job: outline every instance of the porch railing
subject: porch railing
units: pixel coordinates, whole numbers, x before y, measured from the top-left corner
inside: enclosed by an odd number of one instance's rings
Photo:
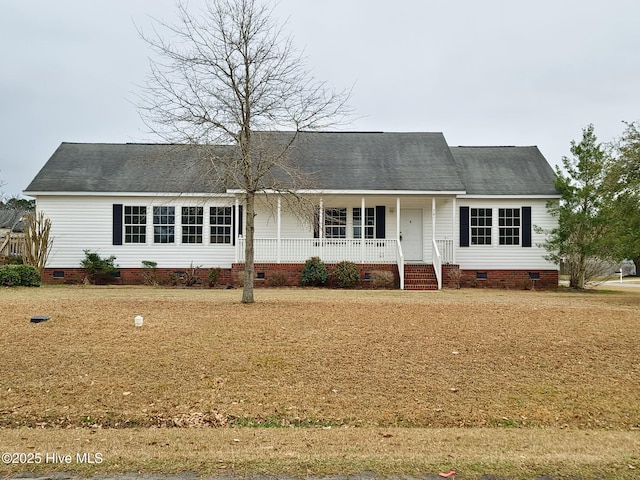
[[[254,259],[255,263],[298,263],[303,262],[312,257],[317,256],[324,262],[332,263],[347,260],[359,263],[398,263],[398,252],[397,243],[395,239],[308,239],[290,239],[260,238],[255,240],[254,246],[255,250]],[[238,243],[238,259],[240,263],[244,262],[245,238],[239,238]]]
[[[399,276],[399,284],[401,290],[404,290],[405,283],[404,272],[404,265],[405,265],[401,242],[396,242],[397,248],[397,260]]]
[[[437,245],[437,249],[441,256],[442,262],[444,264],[450,264],[455,263],[454,246],[454,241],[450,239],[436,239],[434,248]]]

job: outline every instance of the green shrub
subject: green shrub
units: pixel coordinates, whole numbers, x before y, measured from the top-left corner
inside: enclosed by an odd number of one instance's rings
[[[360,273],[355,263],[348,261],[341,262],[333,269],[332,274],[333,279],[337,286],[344,288],[352,288],[360,282]]]
[[[115,261],[116,257],[112,255],[112,256],[105,258],[100,257],[99,253],[93,252],[84,249],[85,258],[81,262],[81,266],[85,269],[88,280],[92,283],[105,283],[113,280],[118,271]]]
[[[26,265],[19,264],[17,265],[10,265],[0,266],[0,285],[5,286],[18,286],[35,287],[40,286],[41,280],[39,272],[33,267]]]
[[[20,282],[21,286],[32,287],[36,287],[40,286],[41,282],[41,278],[40,274],[36,268],[29,265],[20,264],[13,266],[20,276]]]
[[[8,265],[0,267],[0,285],[5,286],[11,287],[15,286],[19,286],[20,280],[20,275],[13,266]]]
[[[303,285],[314,286],[319,286],[323,285],[328,281],[329,275],[326,267],[319,257],[312,257],[306,261],[302,272],[301,281]]]
[[[213,287],[217,286],[220,280],[222,270],[218,267],[209,270],[208,274],[208,278],[209,286]]]

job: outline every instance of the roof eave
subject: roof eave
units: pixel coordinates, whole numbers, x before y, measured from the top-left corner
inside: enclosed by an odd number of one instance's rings
[[[352,190],[334,189],[302,189],[294,191],[296,194],[313,195],[427,195],[431,196],[438,195],[448,196],[457,195],[462,195],[467,192],[463,190],[442,191],[428,190],[421,191],[415,190],[383,190],[361,189]],[[240,189],[228,189],[227,192],[231,194],[244,194],[246,190]],[[266,190],[259,193],[267,194],[282,193],[274,190]]]
[[[234,195],[227,192],[218,193],[216,192],[107,192],[85,191],[28,191],[23,191],[23,195],[34,197],[43,196],[85,196],[98,197],[102,196],[115,197],[174,197],[178,196],[185,197],[233,197]]]

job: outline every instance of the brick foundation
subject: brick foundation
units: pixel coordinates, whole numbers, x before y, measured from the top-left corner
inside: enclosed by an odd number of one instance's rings
[[[256,277],[255,286],[300,286],[304,264],[271,264],[262,263],[254,265]],[[360,272],[360,283],[358,288],[373,288],[372,281],[372,276],[376,272],[390,272],[393,276],[393,283],[392,288],[399,288],[399,278],[397,265],[393,264],[356,264]],[[244,264],[232,264],[231,275],[235,285],[241,284],[244,271]],[[325,263],[329,275],[338,264]],[[331,286],[331,277],[329,281],[329,286]]]
[[[547,289],[558,288],[559,272],[555,270],[460,270],[459,284],[463,288]],[[268,264],[262,263],[255,265],[256,278],[255,287],[300,286],[304,264]],[[86,276],[83,268],[52,269],[48,268],[44,271],[42,280],[44,284],[82,284]],[[399,278],[397,264],[358,264],[361,282],[358,288],[373,288],[372,279],[376,272],[390,272],[394,278],[392,288],[399,288]],[[142,274],[146,271],[141,268],[125,268],[119,270],[119,276],[106,283],[121,285],[142,285],[148,283]],[[159,268],[156,270],[157,282],[161,285],[182,285],[184,276],[189,273],[190,268]],[[244,264],[233,264],[231,268],[221,269],[218,286],[238,286],[242,284]],[[457,288],[455,272],[459,270],[458,265],[443,265],[443,288]],[[197,271],[198,286],[209,286],[209,273],[211,269],[202,268]],[[336,264],[325,264],[329,273],[335,268]]]
[[[443,265],[443,287],[450,288],[457,288],[455,270],[460,271],[460,276],[458,280],[462,288],[495,288],[529,290],[532,289],[554,289],[558,287],[559,283],[559,271],[553,270],[462,270],[456,265]]]
[[[69,268],[65,269],[45,269],[42,278],[42,282],[46,284],[79,284],[84,282],[86,277],[85,269],[80,268]],[[149,283],[145,277],[146,270],[141,268],[124,268],[119,270],[119,275],[107,281],[97,282],[99,283],[121,285],[145,285]],[[186,268],[157,268],[155,275],[156,280],[158,284],[167,286],[183,284],[183,278],[190,273],[190,267]],[[196,285],[209,286],[209,272],[214,269],[201,268],[195,271]],[[220,269],[220,273],[217,285],[228,285],[233,284],[231,280],[231,269]]]

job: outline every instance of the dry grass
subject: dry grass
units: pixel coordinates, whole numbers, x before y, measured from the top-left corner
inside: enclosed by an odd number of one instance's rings
[[[155,465],[184,467],[206,472],[231,465],[224,444],[248,456],[236,456],[236,467],[256,471],[291,471],[299,475],[301,466],[326,473],[357,468],[390,473],[416,468],[435,468],[453,458],[434,451],[406,452],[399,445],[424,435],[418,446],[458,436],[462,445],[471,438],[484,444],[455,459],[470,472],[506,468],[510,476],[538,465],[575,464],[534,454],[528,436],[553,440],[549,449],[560,452],[569,434],[579,446],[606,444],[607,435],[621,435],[609,457],[603,449],[572,454],[576,464],[617,473],[638,463],[638,430],[640,426],[640,346],[638,342],[640,290],[593,294],[466,290],[430,293],[305,290],[259,290],[256,305],[240,305],[238,291],[97,287],[51,287],[3,290],[0,297],[0,415],[0,440],[11,446],[44,448],[35,435],[54,435],[70,449],[76,436],[122,444],[124,438],[156,438],[137,453],[148,459],[138,464],[149,470]],[[156,462],[152,453],[165,436],[177,435],[194,454],[169,461],[161,448]],[[244,451],[231,437],[251,436],[289,443],[265,456],[260,446]],[[103,468],[137,468],[116,454]],[[150,426],[229,427],[220,429],[143,429]],[[206,465],[194,459],[200,447],[208,451],[215,446]],[[27,430],[23,427],[88,427],[81,430]],[[50,315],[52,320],[38,324],[28,323],[32,315]],[[228,428],[295,426],[334,428],[276,429]],[[133,327],[133,317],[140,312],[146,319],[142,328]],[[309,438],[309,454],[296,442]],[[531,460],[518,460],[518,444]],[[131,427],[126,430],[107,430],[103,427]],[[502,448],[503,458],[491,449]],[[523,430],[496,427],[532,427]],[[483,427],[461,430],[452,427]],[[395,429],[389,438],[383,433]]]

